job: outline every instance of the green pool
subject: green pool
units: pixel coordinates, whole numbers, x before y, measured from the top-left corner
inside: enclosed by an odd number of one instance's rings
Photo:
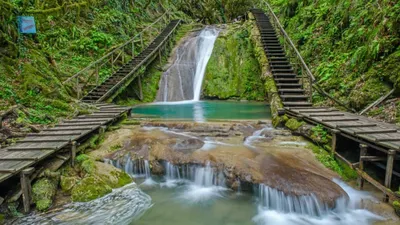
[[[255,102],[213,101],[185,101],[187,102],[163,103],[156,103],[137,106],[132,109],[132,112],[135,117],[150,117],[164,119],[170,119],[191,120],[199,122],[213,120],[248,120],[269,119],[271,118],[271,114],[269,105],[265,103]]]

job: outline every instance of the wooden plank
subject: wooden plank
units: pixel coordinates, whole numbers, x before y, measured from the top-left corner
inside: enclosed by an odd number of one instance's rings
[[[339,110],[335,109],[320,109],[322,110],[314,109],[311,109],[307,110],[294,110],[295,112],[302,113],[312,113],[327,112],[339,112]]]
[[[55,152],[53,151],[55,150],[42,150],[38,151],[36,150],[34,151],[7,151],[0,154],[0,160],[29,160],[33,159],[34,160],[38,160],[44,158],[49,155]]]
[[[65,136],[73,136],[80,135],[83,133],[81,132],[65,132],[61,133],[45,132],[41,132],[43,133],[38,133],[28,134],[27,137],[53,137],[62,136],[60,137]]]
[[[394,133],[392,134],[365,134],[359,135],[359,136],[368,140],[370,140],[374,142],[378,142],[395,141],[400,141],[400,133]]]
[[[5,172],[14,173],[18,171],[19,171],[25,167],[29,166],[32,162],[22,161],[17,161],[12,160],[8,161],[0,161],[0,172]]]
[[[372,124],[368,123],[370,124],[356,123],[358,124],[346,124],[336,125],[338,129],[339,128],[347,128],[362,127],[375,127],[378,125],[376,124]]]
[[[317,114],[315,113],[311,114],[307,114],[303,113],[305,116],[314,117],[328,116],[333,117],[345,116],[345,114],[341,113],[323,113]]]
[[[103,119],[99,118],[101,119],[78,119],[66,120],[62,122],[65,123],[77,123],[92,122],[102,122],[104,123],[109,121],[111,119]]]
[[[76,127],[89,126],[95,126],[97,127],[104,124],[103,122],[93,122],[89,123],[85,123],[69,124],[59,124],[55,126],[58,127],[70,127],[74,126]]]
[[[48,129],[41,130],[44,131],[51,131],[49,132],[54,131],[82,131],[81,133],[85,132],[86,131],[92,130],[97,127],[100,127],[98,126],[79,126],[77,127],[72,126],[68,127],[56,127]]]
[[[357,121],[360,119],[356,118],[351,118],[346,117],[342,118],[317,118],[320,119],[324,122],[332,122],[339,121],[337,122],[344,121]]]
[[[382,133],[397,133],[397,130],[393,129],[388,129],[386,130],[377,130],[361,131],[356,131],[353,133],[358,134],[367,134]]]

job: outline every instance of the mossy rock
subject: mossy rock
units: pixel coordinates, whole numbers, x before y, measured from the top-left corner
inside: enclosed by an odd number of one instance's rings
[[[132,178],[126,173],[122,170],[118,169],[111,165],[99,162],[95,162],[95,168],[96,166],[95,172],[91,173],[98,177],[106,183],[112,188],[118,188],[123,186],[132,182]]]
[[[47,178],[42,178],[35,182],[35,183],[32,188],[32,193],[33,201],[35,204],[37,209],[41,211],[47,210],[52,204],[53,198],[55,196],[57,188],[57,182],[51,179]]]
[[[61,176],[60,184],[61,188],[61,190],[68,193],[68,191],[69,193],[78,181],[79,179],[76,177]]]
[[[75,185],[71,192],[72,196],[72,201],[77,202],[87,202],[96,199],[105,195],[111,192],[112,188],[105,182],[101,179],[97,177],[93,176],[89,176],[84,178],[79,182]]]
[[[292,118],[288,120],[285,124],[286,127],[293,131],[295,131],[303,125],[304,125],[304,122],[300,122],[293,118]]]
[[[393,204],[393,206],[397,215],[400,216],[400,201],[394,201]]]

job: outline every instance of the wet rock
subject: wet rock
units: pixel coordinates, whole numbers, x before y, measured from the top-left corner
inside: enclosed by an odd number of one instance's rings
[[[150,163],[151,169],[151,173],[157,175],[163,175],[164,173],[164,167],[157,161],[151,161]]]
[[[304,164],[295,157],[291,157],[287,156],[288,159],[282,159],[271,155],[263,157],[261,165],[261,172],[263,173],[264,177],[263,183],[268,186],[283,192],[288,195],[300,196],[313,194],[322,202],[332,207],[337,199],[344,196],[348,198],[347,193],[338,185],[331,180],[321,174],[318,174],[318,170],[313,171],[302,169],[311,166]]]
[[[37,209],[41,211],[47,210],[52,204],[53,203],[53,199],[56,193],[57,187],[57,181],[54,180],[46,177],[45,177],[36,181],[32,188],[32,197]]]
[[[65,192],[70,192],[77,182],[78,182],[78,178],[76,177],[61,176],[60,183],[61,190]]]
[[[204,143],[202,140],[193,138],[191,138],[179,142],[178,144],[177,142],[173,148],[174,150],[187,153],[190,153],[194,151],[203,147]]]
[[[111,192],[113,190],[112,189],[109,185],[99,178],[94,176],[89,176],[84,178],[78,183],[76,185],[72,190],[72,200],[76,202],[87,202],[96,199],[105,195]]]

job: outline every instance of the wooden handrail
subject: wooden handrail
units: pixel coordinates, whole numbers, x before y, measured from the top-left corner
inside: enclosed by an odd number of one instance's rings
[[[284,39],[289,45],[295,53],[296,58],[300,61],[300,66],[305,70],[307,75],[310,80],[310,88],[313,88],[319,93],[335,102],[337,104],[345,108],[350,111],[356,113],[356,110],[353,109],[347,106],[343,103],[337,99],[331,96],[320,87],[311,71],[305,62],[303,58],[291,39],[281,24],[278,17],[276,15],[273,11],[272,8],[267,1],[264,0],[263,2],[267,7],[269,12],[272,16],[274,24],[278,27],[279,31],[281,32]],[[312,93],[309,94],[312,95]]]
[[[71,81],[76,78],[77,78],[83,73],[87,71],[97,65],[101,65],[101,61],[102,62],[107,59],[109,59],[110,56],[114,55],[114,53],[122,49],[128,45],[133,43],[134,44],[135,39],[139,37],[142,38],[143,33],[154,26],[157,23],[161,21],[164,17],[164,16],[168,16],[170,13],[170,11],[167,11],[155,21],[133,37],[121,45],[110,52],[99,59],[93,62],[86,67],[64,81],[62,84],[65,84]]]

